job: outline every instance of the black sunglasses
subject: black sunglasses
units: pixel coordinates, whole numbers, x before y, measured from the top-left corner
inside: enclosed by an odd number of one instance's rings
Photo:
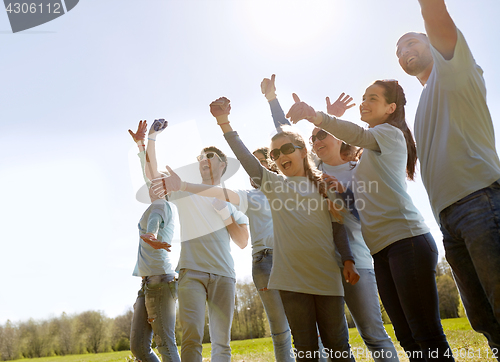
[[[270,151],[270,156],[271,160],[275,161],[280,157],[280,153],[282,153],[286,155],[293,153],[296,149],[302,149],[302,147],[294,145],[293,143],[288,143],[284,144],[279,148],[274,149]]]
[[[316,134],[317,135],[312,135],[309,140],[311,146],[313,145],[316,140],[316,139],[320,140],[320,141],[325,139],[328,135],[328,133],[327,132],[323,130],[319,130]]]

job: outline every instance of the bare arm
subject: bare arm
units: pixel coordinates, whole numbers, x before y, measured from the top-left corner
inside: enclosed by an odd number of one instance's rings
[[[158,170],[156,154],[156,139],[157,135],[163,131],[166,127],[168,123],[165,120],[161,119],[159,120],[155,120],[150,129],[148,136],[148,140],[146,152],[146,176],[151,180],[155,179],[161,176]]]
[[[248,228],[246,224],[238,224],[235,219],[234,215],[232,214],[226,200],[215,199],[212,203],[214,209],[219,215],[222,219],[231,237],[237,246],[238,245],[241,249],[247,247],[249,237]]]
[[[225,225],[234,243],[243,249],[248,245],[248,240],[249,236],[248,227],[246,224],[237,224],[233,217],[230,218],[231,224]]]
[[[447,10],[444,0],[419,0],[427,34],[430,42],[435,49],[439,51],[446,60],[449,60],[453,58],[455,48],[457,40],[457,36],[456,27],[450,15]]]
[[[220,187],[219,186],[215,186],[200,184],[186,183],[185,191],[196,194],[206,197],[212,197],[217,198],[224,201],[227,201],[237,206],[240,204],[240,199],[239,195],[235,192],[229,189]]]

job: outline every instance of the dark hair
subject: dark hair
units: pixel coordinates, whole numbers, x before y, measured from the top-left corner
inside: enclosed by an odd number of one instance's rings
[[[203,152],[215,152],[225,164],[225,166],[222,172],[221,177],[226,172],[228,163],[227,161],[227,157],[221,150],[214,146],[211,146],[203,148]]]
[[[269,155],[270,151],[269,147],[260,147],[252,152],[252,154],[254,154],[258,152],[264,155],[265,158],[268,164],[268,170],[273,172],[275,173],[279,173],[279,171],[276,164],[270,159]],[[251,186],[255,188],[255,189],[259,189],[260,188],[253,180],[251,176],[250,179]]]
[[[417,157],[416,145],[412,134],[405,119],[405,110],[406,98],[403,90],[396,80],[377,80],[372,84],[384,87],[384,96],[385,100],[388,104],[395,103],[396,107],[395,111],[391,114],[389,116],[386,122],[400,129],[403,133],[406,141],[407,151],[407,155],[406,175],[409,180],[414,180]]]

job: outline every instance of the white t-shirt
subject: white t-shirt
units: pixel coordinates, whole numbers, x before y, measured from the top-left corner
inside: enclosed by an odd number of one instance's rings
[[[263,177],[260,190],[267,196],[270,205],[274,227],[274,239],[273,266],[268,284],[268,288],[309,294],[339,296],[344,296],[341,278],[340,270],[335,259],[335,254],[330,213],[326,202],[311,182],[305,177],[286,177],[263,169]]]
[[[453,58],[446,61],[441,54],[431,46],[431,51],[434,61],[434,66],[422,93],[416,115],[414,128],[418,154],[420,161],[422,179],[428,193],[435,218],[439,222],[439,213],[445,208],[473,192],[488,186],[500,178],[500,162],[496,151],[493,125],[486,101],[486,90],[482,69],[477,65],[461,32],[457,29],[457,41]]]
[[[240,198],[240,203],[237,208],[249,217],[249,224],[252,246],[252,255],[266,249],[272,249],[273,247],[274,234],[273,223],[270,207],[266,197],[260,190],[255,189],[253,190],[238,190],[237,192]]]
[[[399,240],[428,233],[429,229],[425,224],[423,218],[412,202],[411,198],[407,192],[406,177],[407,151],[405,138],[401,130],[389,124],[385,123],[364,131],[371,133],[376,140],[380,148],[380,152],[365,148],[358,164],[353,170],[355,185],[352,190],[357,200],[356,205],[360,216],[363,237],[372,255],[380,251],[389,245]]]
[[[348,236],[351,250],[355,260],[356,269],[373,269],[373,260],[370,254],[370,252],[362,236],[360,221],[355,218],[352,214],[350,214],[344,218],[344,223]],[[333,166],[323,163],[320,164],[318,168],[323,172],[327,174],[336,177],[341,182],[343,186],[348,188],[352,191],[354,187],[353,166],[349,162],[344,164]],[[340,255],[337,255],[337,259],[341,266]]]
[[[169,200],[176,205],[178,209],[181,231],[181,252],[178,265],[176,269],[178,271],[184,268],[235,278],[234,263],[230,250],[230,235],[226,228],[222,219],[214,209],[212,205],[213,198],[209,198],[183,191],[176,191],[169,194]],[[248,224],[248,218],[234,206],[228,203],[229,210],[238,224]]]

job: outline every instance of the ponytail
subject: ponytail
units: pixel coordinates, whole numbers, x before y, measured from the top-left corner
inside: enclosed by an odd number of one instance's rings
[[[384,95],[385,99],[388,104],[395,103],[396,107],[395,111],[390,115],[386,122],[396,127],[402,131],[406,141],[407,153],[406,175],[409,180],[414,180],[417,157],[416,145],[412,134],[405,119],[405,112],[406,98],[403,90],[396,80],[377,80],[372,84],[382,86],[385,90]]]

